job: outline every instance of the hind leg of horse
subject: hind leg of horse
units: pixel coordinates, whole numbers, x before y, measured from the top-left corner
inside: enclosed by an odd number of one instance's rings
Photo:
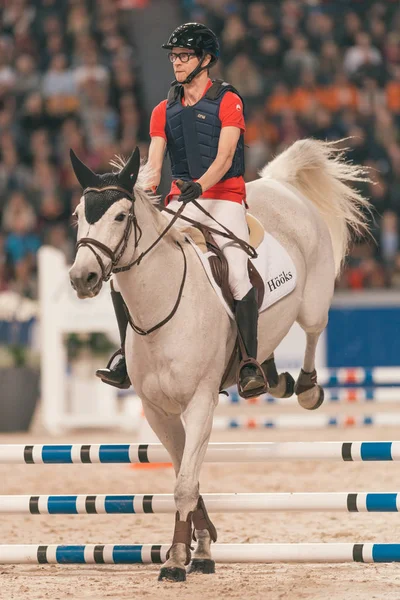
[[[318,340],[328,321],[328,314],[333,294],[335,277],[333,256],[326,246],[324,255],[324,249],[318,253],[318,258],[316,263],[309,271],[303,294],[302,303],[297,317],[297,321],[306,333],[306,348],[303,363],[303,367],[296,382],[294,391],[298,397],[299,405],[308,410],[315,410],[323,403],[324,395],[322,387],[318,385],[315,367],[315,357]]]
[[[197,390],[183,414],[183,418],[185,425],[186,441],[180,469],[177,477],[174,494],[177,511],[174,536],[167,560],[160,572],[159,580],[185,581],[186,575],[185,567],[190,561],[190,547],[192,532],[192,517],[196,528],[195,534],[198,542],[193,561],[189,571],[206,573],[214,572],[214,564],[211,558],[210,545],[211,535],[215,532],[206,512],[202,510],[201,501],[199,494],[199,476],[212,428],[213,412],[218,400],[218,395],[206,390]],[[199,527],[204,525],[204,529],[197,528],[196,521]]]
[[[269,383],[269,388],[268,390],[269,394],[276,398],[288,398],[292,396],[294,392],[294,387],[295,383],[293,377],[287,372],[278,374],[274,359],[274,352],[261,365],[264,371],[266,377]]]
[[[300,324],[305,331],[306,335],[306,348],[302,368],[294,388],[294,392],[298,397],[298,401],[300,406],[308,410],[315,410],[320,407],[324,400],[324,393],[323,389],[317,382],[317,373],[315,367],[315,357],[317,344],[320,336],[326,325],[327,318],[323,325],[319,325],[314,331],[307,328],[300,322]]]

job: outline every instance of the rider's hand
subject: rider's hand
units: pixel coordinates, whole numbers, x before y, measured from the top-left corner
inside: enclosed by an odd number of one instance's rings
[[[177,199],[185,204],[198,198],[202,195],[203,191],[201,185],[198,183],[193,181],[184,182],[180,187],[181,193]]]

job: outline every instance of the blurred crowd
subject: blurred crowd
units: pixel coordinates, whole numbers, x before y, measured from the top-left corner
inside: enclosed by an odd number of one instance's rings
[[[9,288],[34,299],[37,294],[36,253],[41,244],[49,244],[63,250],[68,260],[72,259],[74,249],[73,234],[70,225],[70,216],[80,198],[80,189],[70,168],[69,155],[70,146],[93,169],[101,172],[109,169],[108,162],[115,153],[129,155],[135,145],[147,139],[147,130],[143,130],[142,105],[132,44],[128,43],[121,28],[122,19],[116,0],[4,0],[0,13],[0,292]],[[121,8],[130,8],[134,2],[121,3]]]
[[[204,22],[214,30],[221,40],[222,56],[218,66],[219,74],[239,89],[246,102],[247,143],[246,176],[248,180],[255,178],[260,167],[296,139],[308,136],[330,140],[351,136],[347,143],[350,160],[370,167],[371,183],[364,186],[363,192],[371,201],[374,208],[373,231],[375,240],[363,241],[355,244],[342,277],[338,283],[339,287],[355,289],[382,287],[400,288],[400,5],[399,0],[285,0],[263,1],[229,0],[182,0],[186,19]]]
[[[356,242],[338,286],[351,289],[400,287],[400,9],[398,0],[276,0],[272,1],[226,0],[181,0],[182,20],[204,21],[221,39],[222,57],[212,75],[222,77],[238,88],[246,103],[247,134],[246,179],[254,179],[259,168],[293,141],[306,136],[332,140],[348,136],[349,159],[370,167],[371,181],[362,190],[374,204],[373,239]],[[148,141],[148,118],[151,107],[144,108],[134,49],[124,34],[122,9],[147,4],[137,0],[3,0],[0,18],[0,290],[12,289],[34,299],[37,293],[36,252],[43,242],[62,249],[71,261],[75,247],[69,219],[81,194],[71,170],[68,155],[70,146],[94,171],[108,171],[108,162],[115,153],[129,155],[136,143],[146,152]]]

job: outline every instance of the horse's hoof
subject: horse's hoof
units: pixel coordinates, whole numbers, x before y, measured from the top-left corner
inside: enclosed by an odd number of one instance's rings
[[[288,398],[292,396],[294,392],[295,382],[292,376],[289,373],[286,372],[279,374],[278,381],[275,386],[270,386],[269,393],[271,395],[275,398]]]
[[[292,396],[294,392],[295,382],[294,378],[292,377],[290,373],[286,372],[282,373],[285,377],[286,386],[285,393],[283,397],[284,398],[288,398]]]
[[[177,582],[182,582],[186,581],[186,573],[185,569],[178,567],[163,567],[160,571],[158,581],[161,581],[165,580]]]
[[[191,562],[187,572],[189,574],[196,573],[207,574],[211,574],[215,573],[215,561],[210,559],[198,559],[194,558]]]
[[[317,385],[312,388],[298,395],[298,401],[301,407],[308,410],[315,410],[319,408],[322,404],[324,400],[324,391],[322,387]]]

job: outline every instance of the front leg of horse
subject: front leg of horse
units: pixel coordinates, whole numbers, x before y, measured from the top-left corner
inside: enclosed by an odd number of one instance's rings
[[[216,542],[217,538],[217,532],[215,527],[209,517],[202,497],[199,496],[197,507],[193,514],[192,518],[194,529],[193,538],[197,543],[191,563],[188,572],[193,573],[211,574],[215,572],[215,562],[212,558],[211,553],[211,542]]]
[[[294,387],[295,383],[293,377],[287,372],[285,372],[278,374],[274,359],[274,354],[272,353],[261,365],[264,371],[266,377],[269,383],[269,394],[276,398],[288,398],[292,396],[294,392]]]
[[[208,516],[199,493],[199,476],[212,428],[213,411],[218,400],[218,394],[203,390],[197,392],[190,402],[183,415],[186,434],[186,441],[180,470],[177,477],[174,495],[177,510],[173,540],[167,556],[167,560],[160,571],[159,580],[185,581],[186,577],[186,566],[190,563],[191,557],[193,528],[194,523],[197,544],[194,560],[188,572],[198,572],[209,573],[214,572],[214,564],[211,557],[210,544],[211,539],[216,540],[216,531]]]

